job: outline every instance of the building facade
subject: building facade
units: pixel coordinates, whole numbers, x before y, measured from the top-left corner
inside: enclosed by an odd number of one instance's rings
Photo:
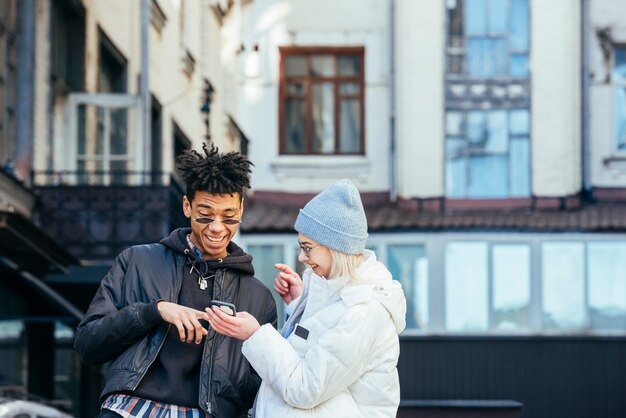
[[[175,158],[188,148],[200,149],[203,142],[214,142],[222,151],[239,150],[246,142],[228,105],[227,67],[221,56],[224,20],[232,14],[232,3],[206,0],[119,0],[9,0],[0,2],[0,232],[0,349],[4,360],[0,366],[0,391],[7,387],[49,399],[78,418],[97,415],[104,368],[82,365],[73,351],[73,332],[116,254],[130,245],[161,240],[173,228],[186,224],[182,212],[183,189],[175,167]]]
[[[359,2],[253,1],[242,4],[244,50],[240,70],[238,119],[249,140],[249,156],[255,164],[252,195],[248,200],[240,240],[255,257],[255,266],[269,286],[275,276],[273,264],[281,260],[295,265],[298,249],[292,227],[299,209],[312,196],[342,176],[352,179],[362,192],[369,223],[368,245],[404,285],[408,303],[407,330],[401,335],[401,369],[403,410],[447,405],[445,400],[513,400],[522,404],[521,416],[617,416],[626,412],[626,406],[617,395],[624,383],[613,370],[624,370],[626,323],[626,199],[623,138],[624,112],[624,24],[626,8],[613,2],[510,0],[444,0],[424,2],[399,0]],[[597,384],[606,389],[606,397],[596,394]],[[582,356],[589,366],[579,365]]]
[[[0,3],[0,211],[0,348],[11,361],[0,364],[0,380],[54,400],[78,417],[96,415],[103,368],[82,366],[72,351],[73,329],[115,255],[130,245],[158,240],[185,221],[180,210],[183,190],[176,175],[175,158],[184,150],[212,140],[224,151],[241,149],[255,165],[242,226],[236,239],[254,258],[256,274],[272,288],[275,261],[297,266],[298,247],[293,227],[298,211],[308,199],[339,178],[350,177],[361,190],[369,222],[369,245],[403,285],[408,302],[407,329],[401,336],[401,416],[479,412],[485,416],[576,417],[626,415],[623,393],[626,368],[626,141],[626,6],[607,0],[384,0],[132,0],[7,0]]]

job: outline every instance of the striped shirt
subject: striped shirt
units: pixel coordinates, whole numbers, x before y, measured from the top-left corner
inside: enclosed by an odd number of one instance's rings
[[[106,409],[114,412],[125,418],[142,418],[146,417],[155,418],[211,418],[211,416],[203,410],[198,408],[194,408],[162,403],[125,394],[112,394],[105,399],[102,405],[102,409]]]

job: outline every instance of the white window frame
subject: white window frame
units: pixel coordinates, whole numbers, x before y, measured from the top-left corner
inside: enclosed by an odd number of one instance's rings
[[[104,149],[99,159],[105,162],[118,161],[122,160],[131,162],[133,166],[133,171],[141,172],[144,168],[143,147],[143,130],[141,114],[141,101],[139,97],[127,94],[105,93],[92,94],[88,93],[73,93],[68,95],[67,102],[65,106],[65,125],[67,129],[66,135],[55,135],[53,171],[65,171],[76,172],[80,158],[78,151],[78,110],[81,105],[89,105],[104,108],[104,135],[106,139],[103,145]],[[129,118],[129,125],[134,124],[134,129],[129,129],[127,140],[129,144],[134,144],[134,149],[130,149],[123,157],[111,155],[109,150],[110,138],[110,111],[120,109],[131,109],[135,110],[134,116]],[[133,183],[141,184],[144,179],[140,176],[133,176],[131,179]],[[76,181],[75,175],[63,180],[68,184]],[[108,184],[109,179],[104,176],[102,184]]]
[[[542,322],[542,244],[549,242],[582,242],[587,255],[587,244],[595,242],[626,242],[626,234],[564,233],[555,234],[545,233],[476,233],[464,232],[422,233],[410,232],[388,233],[370,233],[367,243],[367,248],[375,248],[378,259],[387,266],[387,250],[389,245],[423,245],[425,255],[428,261],[428,326],[427,330],[408,329],[403,332],[402,336],[453,335],[504,336],[513,335],[518,336],[538,335],[543,336],[584,335],[612,336],[626,337],[626,330],[594,330],[589,328],[588,274],[585,270],[585,307],[587,328],[572,330],[544,330]],[[445,247],[448,242],[487,242],[489,250],[489,263],[493,245],[526,244],[530,246],[530,328],[526,330],[502,330],[490,329],[478,332],[449,332],[445,328]],[[239,235],[237,242],[245,249],[249,244],[262,245],[283,245],[285,259],[288,263],[296,258],[296,234],[248,234],[244,233]],[[493,325],[493,302],[491,296],[493,284],[492,268],[489,264],[489,324]]]

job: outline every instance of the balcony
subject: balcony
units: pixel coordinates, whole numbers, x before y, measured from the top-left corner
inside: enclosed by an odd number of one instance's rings
[[[84,261],[110,261],[121,251],[133,245],[158,241],[167,236],[172,229],[189,224],[182,212],[182,198],[185,192],[184,187],[173,174],[161,172],[93,171],[41,171],[34,173],[33,184],[38,196],[36,219],[38,225],[73,255]]]

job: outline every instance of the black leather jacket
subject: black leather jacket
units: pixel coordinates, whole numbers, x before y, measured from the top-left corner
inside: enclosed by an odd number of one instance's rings
[[[75,342],[75,349],[86,364],[100,364],[110,361],[102,397],[114,392],[131,391],[135,389],[156,357],[165,340],[169,324],[162,320],[156,306],[158,300],[176,302],[181,286],[186,256],[160,243],[131,247],[120,254],[103,280],[85,316],[77,327]],[[200,377],[199,406],[218,418],[239,416],[251,407],[261,381],[241,353],[241,341],[218,334],[209,328],[209,333],[205,339]],[[235,269],[219,269],[215,277],[213,298],[234,303],[238,310],[250,312],[261,324],[270,323],[276,326],[276,305],[269,290],[256,278]],[[252,259],[235,246],[243,254]]]

